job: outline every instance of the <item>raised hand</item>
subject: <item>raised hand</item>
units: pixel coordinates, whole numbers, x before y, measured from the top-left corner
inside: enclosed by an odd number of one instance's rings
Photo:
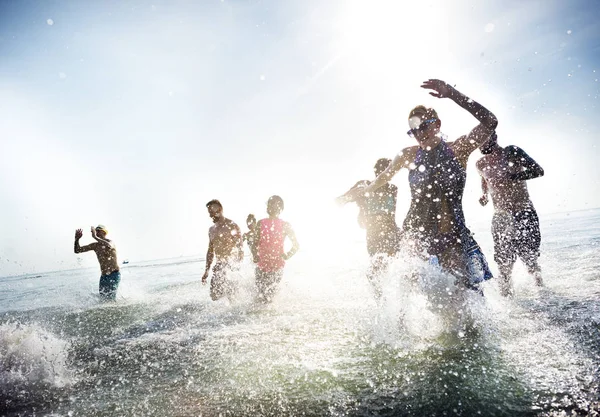
[[[77,229],[75,233],[75,238],[76,240],[80,239],[83,235],[83,233],[82,229]]]
[[[441,80],[435,79],[430,79],[422,83],[421,88],[432,90],[429,94],[437,98],[446,98],[451,96],[456,90],[451,86],[445,82]]]
[[[351,201],[346,195],[343,195],[336,198],[335,201],[336,204],[342,206]]]
[[[94,239],[96,239],[97,235],[96,236],[96,231],[94,226],[91,226],[91,234]]]

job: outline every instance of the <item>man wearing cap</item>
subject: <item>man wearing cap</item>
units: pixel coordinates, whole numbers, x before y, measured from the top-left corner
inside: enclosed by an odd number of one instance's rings
[[[235,292],[235,286],[228,276],[233,268],[234,270],[243,259],[243,243],[241,231],[237,224],[223,215],[223,205],[217,200],[211,200],[206,205],[209,215],[215,224],[209,228],[209,245],[206,257],[206,263],[205,272],[202,278],[202,284],[206,284],[213,260],[216,256],[216,261],[212,271],[213,273],[210,284],[210,295],[212,300],[215,301],[225,296],[231,299]]]
[[[121,279],[117,257],[116,248],[113,242],[106,238],[107,232],[106,226],[99,225],[96,227],[91,226],[91,237],[97,241],[86,246],[80,246],[79,240],[83,235],[82,229],[77,229],[75,235],[74,250],[75,254],[90,251],[95,251],[101,270],[101,275],[99,285],[99,294],[102,300],[115,300],[117,291]]]

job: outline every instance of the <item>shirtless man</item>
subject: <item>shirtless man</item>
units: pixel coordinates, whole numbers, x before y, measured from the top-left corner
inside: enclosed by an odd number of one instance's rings
[[[74,252],[79,253],[90,251],[95,251],[101,270],[101,275],[99,285],[99,295],[102,300],[115,300],[117,291],[121,279],[115,244],[112,241],[106,238],[107,232],[106,226],[100,225],[96,227],[91,227],[91,237],[97,241],[86,246],[80,246],[79,241],[83,234],[82,229],[77,229],[75,233]]]
[[[229,280],[227,276],[235,265],[243,260],[243,255],[242,236],[241,231],[237,224],[223,216],[223,208],[221,204],[218,200],[211,200],[206,205],[209,215],[215,224],[209,228],[209,245],[206,257],[206,265],[205,272],[202,278],[203,285],[206,284],[213,258],[216,256],[216,262],[213,268],[213,274],[210,285],[210,291],[211,299],[215,301],[225,296],[231,300],[231,297],[235,291],[233,283]]]
[[[485,206],[488,202],[487,195],[490,191],[494,208],[494,214],[492,222],[492,232],[494,243],[494,257],[499,266],[500,274],[500,286],[501,294],[505,296],[512,295],[511,273],[517,257],[521,258],[538,286],[543,284],[541,270],[538,261],[541,238],[538,216],[529,196],[526,181],[545,175],[542,167],[521,149],[515,146],[502,147],[498,145],[495,131],[486,142],[481,145],[480,150],[485,156],[476,162],[476,166],[481,176],[483,196],[479,200],[481,205]]]

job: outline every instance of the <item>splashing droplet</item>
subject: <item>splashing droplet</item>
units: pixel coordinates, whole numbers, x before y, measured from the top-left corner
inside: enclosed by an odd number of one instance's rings
[[[46,21],[48,25],[52,26],[54,23],[53,19],[47,19],[47,21]]]

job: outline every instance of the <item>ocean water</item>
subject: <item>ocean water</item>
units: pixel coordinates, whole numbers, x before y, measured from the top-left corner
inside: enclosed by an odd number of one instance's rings
[[[118,302],[105,304],[97,302],[98,269],[73,270],[0,279],[0,415],[101,416],[528,416],[599,415],[600,406],[600,209],[541,217],[543,238],[541,263],[546,287],[538,289],[519,263],[514,271],[515,298],[500,298],[495,280],[485,283],[485,297],[455,289],[452,279],[434,268],[401,255],[382,278],[386,297],[376,303],[364,275],[368,264],[363,242],[356,242],[351,251],[334,256],[306,247],[289,262],[279,293],[271,305],[255,305],[252,267],[248,261],[235,277],[241,289],[235,302],[209,300],[208,287],[199,283],[204,264],[200,259],[182,258],[124,265]],[[488,224],[474,230],[495,273]]]

